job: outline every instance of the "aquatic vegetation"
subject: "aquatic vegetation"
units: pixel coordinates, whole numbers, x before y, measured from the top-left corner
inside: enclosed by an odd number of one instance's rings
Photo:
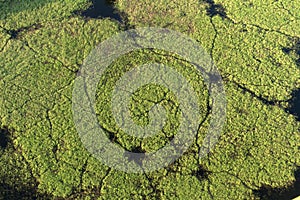
[[[143,174],[129,174],[109,168],[93,157],[83,146],[74,126],[72,115],[72,90],[76,75],[85,58],[97,44],[124,29],[124,24],[108,17],[88,17],[80,14],[92,7],[93,2],[85,0],[67,1],[54,0],[34,1],[0,1],[1,12],[0,17],[0,164],[0,198],[18,198],[23,195],[27,198],[53,199],[57,198],[80,199],[214,199],[244,199],[285,198],[300,194],[289,188],[299,187],[300,146],[299,97],[300,79],[298,38],[300,37],[300,20],[297,14],[299,1],[221,1],[217,0],[161,1],[115,0],[113,12],[118,11],[126,18],[127,27],[159,26],[179,31],[195,39],[211,56],[223,77],[227,98],[227,121],[217,146],[205,159],[198,159],[198,152],[209,125],[210,115],[208,101],[208,92],[201,76],[195,72],[192,65],[167,52],[150,49],[132,52],[117,59],[106,73],[110,79],[104,78],[100,79],[97,92],[97,102],[95,106],[100,125],[105,128],[109,139],[126,149],[135,152],[151,152],[164,146],[175,134],[180,118],[177,112],[178,103],[173,93],[165,88],[154,85],[148,85],[135,93],[130,103],[133,119],[138,124],[147,124],[149,119],[146,111],[155,103],[159,103],[166,108],[168,115],[168,122],[164,129],[156,135],[147,139],[134,138],[119,130],[113,120],[109,102],[100,100],[109,97],[116,81],[125,72],[140,64],[154,61],[170,65],[181,72],[192,84],[198,96],[205,120],[199,129],[193,145],[183,156],[170,166],[154,172]]]

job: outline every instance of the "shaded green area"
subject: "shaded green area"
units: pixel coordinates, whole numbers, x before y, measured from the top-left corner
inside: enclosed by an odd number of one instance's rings
[[[288,109],[287,108],[287,112],[291,113],[292,114],[296,117],[299,122],[300,120],[300,89],[296,89],[292,92],[292,96],[290,100],[289,101],[289,105],[290,105]]]
[[[299,190],[298,168],[300,164],[299,151],[300,131],[298,104],[298,91],[300,87],[299,54],[299,18],[297,14],[300,1],[199,1],[141,1],[137,0],[116,2],[116,8],[128,17],[129,26],[159,26],[177,30],[193,38],[210,53],[223,78],[227,95],[227,122],[216,148],[204,159],[198,159],[198,152],[208,127],[210,117],[207,99],[208,95],[200,75],[196,73],[192,66],[165,52],[148,50],[133,52],[116,60],[107,72],[112,79],[100,79],[96,106],[100,124],[105,128],[110,139],[121,146],[135,152],[143,152],[152,151],[163,146],[174,135],[179,118],[176,114],[176,100],[170,91],[154,86],[147,86],[135,94],[131,101],[133,117],[137,123],[147,124],[147,111],[153,103],[160,102],[166,107],[169,114],[169,123],[162,132],[154,137],[143,140],[133,138],[118,130],[111,118],[109,103],[101,100],[109,95],[115,82],[123,73],[137,65],[153,61],[170,64],[186,76],[197,91],[205,120],[199,128],[195,141],[188,151],[173,164],[163,169],[145,174],[128,174],[110,169],[94,158],[84,149],[74,126],[72,118],[72,86],[78,70],[84,59],[98,43],[112,36],[124,28],[117,21],[108,19],[90,19],[76,15],[75,11],[88,9],[93,2],[83,0],[69,1],[14,1],[0,1],[1,12],[0,19],[0,146],[0,175],[1,179],[0,198],[5,199],[35,198],[42,199],[191,199],[262,199],[289,198]]]
[[[11,130],[6,127],[2,127],[0,131],[0,139],[1,143],[0,156],[1,163],[0,164],[0,199],[10,199],[14,200],[21,199],[52,199],[53,197],[52,195],[42,194],[37,191],[37,187],[38,183],[36,179],[32,176],[30,167],[25,159],[22,154],[22,150],[18,147],[14,146],[13,141],[14,130]]]
[[[1,128],[0,131],[0,147],[3,149],[7,148],[9,140],[8,135],[8,131],[7,127],[3,127],[5,128]]]
[[[274,188],[267,186],[262,186],[259,190],[255,190],[254,193],[262,199],[287,200],[293,199],[299,196],[300,194],[299,187],[300,189],[300,168],[298,167],[294,174],[296,179],[293,184],[285,188]]]
[[[296,38],[292,38],[291,40],[292,44],[287,47],[283,47],[282,50],[289,55],[292,55],[290,56],[294,57],[295,61],[297,66],[300,67],[300,38],[298,37]]]

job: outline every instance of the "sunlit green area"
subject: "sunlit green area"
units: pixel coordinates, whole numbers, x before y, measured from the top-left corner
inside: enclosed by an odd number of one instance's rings
[[[246,1],[194,0],[183,1],[159,0],[120,0],[114,1],[114,12],[118,12],[123,17],[123,22],[107,17],[101,17],[100,10],[98,19],[82,15],[94,3],[87,0],[36,0],[32,1],[0,0],[0,169],[0,199],[290,199],[300,195],[299,175],[300,159],[300,118],[295,109],[299,102],[294,94],[300,87],[300,0],[261,1],[257,0]],[[178,31],[196,40],[211,56],[223,79],[227,101],[226,123],[216,147],[204,159],[199,159],[198,153],[208,129],[211,115],[209,108],[208,91],[201,75],[190,64],[167,52],[152,50],[134,51],[117,59],[109,68],[105,77],[99,80],[95,106],[99,123],[107,131],[107,136],[117,144],[130,151],[141,152],[151,152],[163,147],[176,133],[180,120],[177,97],[166,88],[155,85],[147,85],[134,93],[130,103],[133,121],[143,126],[149,122],[148,110],[153,104],[160,103],[167,111],[168,120],[165,127],[153,137],[142,139],[131,137],[118,128],[113,119],[109,99],[115,83],[125,72],[139,65],[151,62],[156,62],[169,65],[180,72],[190,82],[197,94],[202,113],[199,113],[204,121],[199,128],[197,136],[188,151],[174,163],[167,167],[154,172],[142,174],[131,174],[111,169],[92,156],[84,147],[74,125],[72,113],[72,93],[75,78],[85,59],[96,45],[119,32],[128,28],[149,26],[163,27]]]

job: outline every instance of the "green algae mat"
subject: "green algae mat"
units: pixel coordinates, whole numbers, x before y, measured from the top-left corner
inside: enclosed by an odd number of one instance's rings
[[[0,0],[0,199],[293,199],[300,195],[300,8],[300,0],[246,0],[242,1],[198,0],[177,1],[171,0],[92,1],[84,0],[36,0],[30,1]],[[141,27],[159,27],[178,32],[192,39],[205,50],[217,68],[226,94],[226,119],[217,142],[206,156],[198,156],[213,118],[212,101],[205,77],[181,56],[163,50],[150,48],[138,49],[117,58],[110,65],[96,85],[94,113],[108,140],[129,152],[146,153],[157,151],[170,144],[177,134],[183,117],[179,108],[180,102],[174,91],[158,84],[147,84],[134,91],[128,103],[132,122],[142,127],[152,122],[150,109],[157,105],[167,112],[164,126],[151,137],[136,137],[127,133],[116,122],[110,100],[114,88],[123,75],[141,65],[154,62],[167,65],[178,71],[192,86],[199,106],[198,127],[189,147],[174,162],[154,170],[137,173],[120,170],[103,162],[89,150],[78,132],[73,107],[74,88],[81,69],[97,45],[108,40],[120,32]],[[128,163],[143,164],[143,159],[138,162],[128,155]]]

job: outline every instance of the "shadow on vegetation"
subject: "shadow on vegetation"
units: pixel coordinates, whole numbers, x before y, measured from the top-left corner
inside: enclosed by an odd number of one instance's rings
[[[2,1],[0,0],[0,11],[1,9],[0,15],[0,19],[4,19],[16,13],[18,13],[29,9],[34,10],[43,6],[49,3],[55,1],[53,0],[34,0],[36,1],[28,0],[23,0],[23,5],[27,5],[25,6],[20,6],[20,1],[14,0],[8,0]]]
[[[287,112],[295,116],[298,122],[299,120],[300,122],[300,88],[297,89],[292,92],[292,97],[288,102],[290,106],[289,107],[287,110]]]
[[[127,16],[116,9],[114,5],[115,0],[91,0],[93,4],[86,10],[73,11],[73,14],[77,14],[87,18],[110,18],[115,20],[119,22],[127,29],[129,29],[128,21]],[[56,1],[54,0],[50,0],[32,1],[26,0],[22,3],[29,6],[18,6],[19,2],[14,0],[8,0],[4,2],[0,2],[0,8],[1,10],[0,19],[4,19],[13,14],[21,12],[27,9],[34,10],[43,6],[47,4]],[[6,33],[10,35],[10,39],[14,39],[18,38],[19,34],[22,32],[28,31],[35,30],[42,26],[39,24],[34,24],[27,27],[22,27],[18,29],[4,29]]]
[[[17,39],[22,32],[30,32],[38,29],[42,27],[40,24],[34,24],[26,27],[22,27],[18,29],[14,29],[8,30],[9,29],[4,29],[7,34],[10,35],[10,39]]]
[[[1,149],[3,149],[5,154],[7,154],[6,158],[1,156],[4,154],[0,154],[0,162],[6,166],[7,166],[7,169],[1,169],[0,180],[0,199],[15,200],[21,200],[26,199],[24,200],[41,199],[53,199],[53,197],[46,194],[42,194],[37,191],[38,184],[34,177],[30,177],[30,179],[24,179],[21,173],[19,174],[10,171],[9,169],[14,168],[18,168],[21,166],[15,166],[15,162],[11,162],[11,160],[7,160],[5,159],[10,158],[14,155],[12,154],[15,150],[12,143],[12,136],[13,130],[12,130],[5,126],[0,129],[0,143]]]
[[[6,0],[4,1],[0,1],[0,11],[1,9],[0,15],[0,19],[5,19],[18,13],[22,12],[26,10],[35,10],[44,6],[49,3],[54,2],[56,1],[54,0],[34,0],[36,1],[28,0],[19,1],[15,0]],[[41,25],[39,24],[34,24],[16,29],[5,29],[7,28],[1,26],[4,30],[10,37],[10,39],[17,39],[21,32],[27,32],[35,30],[41,27]],[[19,4],[23,3],[22,4],[22,5]]]
[[[146,152],[141,146],[137,146],[135,147],[134,147],[130,150],[131,154],[126,152],[125,152],[124,156],[128,158],[126,159],[130,162],[133,161],[137,164],[142,167],[143,165],[143,161],[145,157],[145,155],[141,153],[146,153]]]
[[[35,183],[29,183],[25,184],[20,181],[19,183],[16,183],[13,185],[6,183],[6,182],[5,178],[1,177],[0,192],[0,199],[15,200],[32,200],[34,199],[49,200],[54,198],[50,195],[44,194],[37,192],[37,184]]]
[[[8,127],[4,127],[0,129],[0,146],[2,149],[6,149],[8,145],[11,141],[11,140],[9,136],[10,135],[9,132]]]
[[[296,181],[291,185],[287,187],[281,188],[273,188],[269,186],[265,185],[260,188],[261,189],[255,190],[253,192],[254,194],[261,199],[266,200],[290,200],[300,195],[300,167],[298,167],[296,171],[294,173]]]
[[[209,174],[211,174],[211,172],[210,172],[201,165],[200,165],[197,170],[193,171],[192,174],[194,176],[201,182],[202,181],[208,179]]]
[[[217,4],[212,0],[204,0],[204,2],[209,4],[209,7],[206,9],[207,13],[208,16],[213,17],[218,15],[223,19],[228,18],[226,12],[225,13],[225,9],[221,4]]]
[[[286,47],[282,48],[283,52],[287,54],[293,53],[292,52],[296,54],[297,57],[295,61],[296,65],[300,68],[300,38],[292,38],[291,40],[293,44],[291,47]]]
[[[241,89],[243,93],[247,93],[246,92],[250,94],[251,94],[251,96],[256,98],[260,101],[266,105],[274,106],[278,104],[279,102],[280,101],[268,100],[267,98],[263,97],[260,95],[258,95],[254,92],[243,85],[240,84],[234,81],[231,81],[237,85],[237,87]]]

